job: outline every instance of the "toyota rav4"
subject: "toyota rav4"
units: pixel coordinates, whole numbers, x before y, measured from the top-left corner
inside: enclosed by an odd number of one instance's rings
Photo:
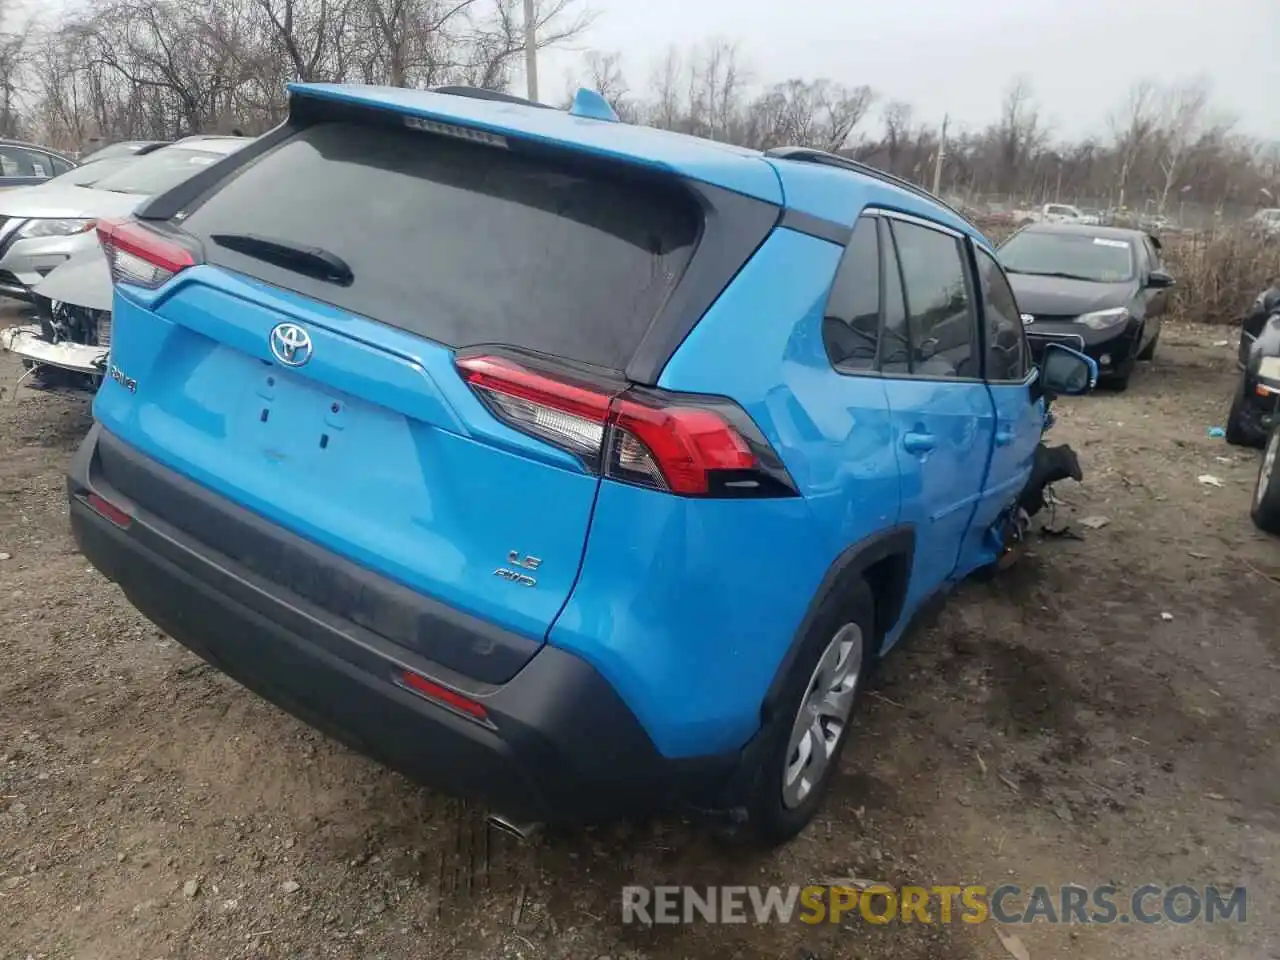
[[[618,122],[606,103],[584,91],[567,112],[487,93],[295,84],[285,124],[117,222],[98,225],[115,283],[115,331],[92,426],[69,471],[71,521],[82,552],[169,635],[264,697],[417,780],[484,801],[510,821],[593,819],[673,806],[724,812],[770,843],[789,839],[813,817],[849,736],[852,710],[869,669],[928,600],[1001,556],[1025,527],[1025,504],[1055,472],[1042,441],[1046,394],[1087,391],[1097,373],[1089,359],[1057,346],[1034,368],[1011,289],[987,241],[959,216],[924,191],[846,159],[800,148],[762,153]]]

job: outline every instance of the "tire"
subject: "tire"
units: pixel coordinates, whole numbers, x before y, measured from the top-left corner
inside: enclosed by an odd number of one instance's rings
[[[1137,359],[1141,361],[1151,361],[1154,357],[1161,332],[1157,330],[1150,343],[1138,354]]]
[[[1259,529],[1272,534],[1280,535],[1280,424],[1273,426],[1263,456],[1255,489],[1251,514],[1254,523]]]
[[[1104,375],[1099,378],[1099,385],[1114,392],[1124,392],[1128,388],[1133,371],[1136,364],[1136,356],[1131,354],[1122,364],[1118,370]]]
[[[774,716],[764,728],[760,767],[755,771],[746,801],[748,838],[766,847],[778,846],[797,836],[815,816],[836,773],[860,692],[880,644],[875,628],[874,601],[870,588],[860,578],[851,589],[832,593],[823,602],[801,642],[801,650],[787,678]],[[817,712],[817,706],[836,707],[844,717]],[[822,731],[823,743],[815,743],[816,731]],[[838,689],[837,700],[829,694]]]
[[[1261,447],[1265,439],[1247,424],[1245,410],[1247,402],[1245,377],[1241,375],[1238,387],[1234,393],[1225,426],[1224,433],[1227,443],[1238,446]]]

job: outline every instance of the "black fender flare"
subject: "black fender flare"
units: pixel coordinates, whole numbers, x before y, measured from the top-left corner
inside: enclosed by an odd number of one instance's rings
[[[812,623],[824,602],[833,594],[837,594],[866,575],[867,571],[889,558],[898,559],[900,568],[895,581],[887,591],[882,584],[871,583],[876,601],[877,642],[880,643],[901,617],[910,579],[916,541],[915,528],[910,525],[899,525],[878,532],[842,551],[831,564],[819,585],[767,690],[761,707],[762,719],[766,722],[772,714]]]

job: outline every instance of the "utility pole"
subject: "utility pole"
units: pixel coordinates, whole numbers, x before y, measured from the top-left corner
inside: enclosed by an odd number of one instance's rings
[[[524,15],[527,93],[528,100],[538,101],[536,25],[535,0],[524,0]]]
[[[944,115],[944,119],[942,124],[939,145],[936,156],[935,166],[933,178],[932,191],[935,196],[940,195],[941,179],[943,166],[946,150],[949,115]]]

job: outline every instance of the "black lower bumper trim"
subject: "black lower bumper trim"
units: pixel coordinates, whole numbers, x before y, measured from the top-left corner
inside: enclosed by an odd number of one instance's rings
[[[139,511],[124,530],[88,506],[84,498],[91,492],[110,498],[111,491],[94,486],[93,466],[101,430],[96,424],[74,458],[68,481],[72,530],[88,561],[121,587],[131,602],[168,635],[250,689],[331,736],[426,785],[484,802],[510,818],[548,821],[584,821],[687,805],[718,806],[721,789],[741,766],[741,754],[676,760],[662,757],[614,689],[586,662],[554,647],[544,647],[510,681],[471,695],[488,711],[484,723],[459,714],[404,689],[396,680],[407,667],[451,686],[450,673],[312,605],[280,586],[265,583],[224,556],[213,554],[161,520]]]
[[[1084,353],[1099,363],[1103,372],[1122,366],[1137,348],[1137,329],[1130,324],[1100,331],[1095,331],[1075,323],[1043,322],[1035,324],[1026,330],[1033,360],[1038,363],[1042,359],[1045,347],[1051,343],[1057,343]],[[1108,363],[1101,362],[1104,356],[1108,357]]]

